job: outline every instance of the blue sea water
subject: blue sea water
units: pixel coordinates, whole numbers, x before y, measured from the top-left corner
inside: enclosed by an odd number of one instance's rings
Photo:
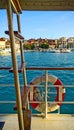
[[[74,67],[74,52],[66,53],[57,53],[41,52],[26,52],[24,53],[25,59],[25,63],[27,67]],[[9,71],[7,70],[0,70],[0,101],[4,101],[4,100],[8,101],[8,100],[12,101],[16,100],[15,94],[15,90],[14,86],[11,86],[11,84],[14,84],[14,78],[13,73],[9,73]],[[74,101],[74,71],[70,70],[62,71],[63,70],[54,71],[50,71],[49,69],[48,73],[56,76],[62,81],[65,87],[66,90],[65,99],[63,100],[68,101]],[[29,70],[26,72],[27,76],[27,83],[29,84],[34,78],[43,74],[45,74],[45,71],[39,71],[33,70],[35,71],[29,71]],[[0,67],[12,67],[12,63],[11,56],[0,56]],[[0,104],[0,113],[15,113],[13,109],[14,104]],[[74,104],[63,104],[61,107],[61,113],[67,113],[74,114]],[[21,72],[19,75],[19,81],[22,86],[23,83],[23,77]],[[17,61],[20,66],[21,58],[20,60],[20,55],[17,55]],[[3,84],[7,85],[8,86],[3,86]],[[34,112],[33,108],[32,111],[33,112]],[[8,85],[9,83],[9,87]]]

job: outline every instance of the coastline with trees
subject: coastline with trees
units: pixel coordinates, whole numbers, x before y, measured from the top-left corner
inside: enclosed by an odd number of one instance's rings
[[[23,43],[23,49],[26,51],[47,51],[53,49],[51,50],[56,49],[60,49],[65,48],[69,49],[70,48],[72,50],[74,50],[74,37],[69,37],[71,38],[66,39],[66,37],[62,37],[58,39],[52,39],[44,38],[46,39],[41,38],[35,39],[33,38],[28,40],[24,40]],[[10,48],[11,42],[10,44],[10,40],[3,37],[4,38],[0,38],[0,50],[8,48]],[[20,46],[20,44],[18,40],[15,40],[16,48],[16,50],[19,50]]]
[[[74,37],[71,37],[67,39],[64,37],[63,37],[59,39],[45,39],[47,38],[43,39],[42,38],[36,39],[30,39],[25,41],[23,45],[24,50],[40,51],[46,51],[47,49],[47,51],[51,49],[60,49],[65,48],[70,49],[68,48],[73,49],[74,49]]]

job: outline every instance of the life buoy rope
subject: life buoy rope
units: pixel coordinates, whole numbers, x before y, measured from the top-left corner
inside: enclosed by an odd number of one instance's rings
[[[41,103],[35,102],[33,101],[37,101],[37,97],[39,102],[40,100],[41,102],[44,101],[38,89],[37,90],[37,85],[40,85],[41,83],[46,81],[46,76],[44,75],[41,76],[36,78],[29,84],[31,85],[29,94],[28,95],[29,101],[31,101],[30,105],[35,109],[38,111],[43,112],[45,112],[45,103]],[[52,85],[54,85],[56,89],[56,96],[55,103],[50,103],[46,104],[48,105],[47,108],[48,113],[49,112],[53,111],[57,109],[62,105],[62,101],[64,100],[65,93],[65,89],[63,84],[62,81],[55,76],[53,75],[48,75],[48,82],[52,83]]]

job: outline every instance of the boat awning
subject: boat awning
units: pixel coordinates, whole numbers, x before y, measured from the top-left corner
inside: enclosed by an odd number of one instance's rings
[[[20,8],[18,3],[19,2],[21,6],[21,9],[24,10],[39,10],[54,11],[74,11],[74,0],[10,0],[13,2],[17,1],[16,2],[17,4],[17,8],[18,6],[19,8],[18,7],[19,11],[20,13]],[[5,9],[6,7],[6,2],[5,4],[6,0],[0,0],[0,9]]]

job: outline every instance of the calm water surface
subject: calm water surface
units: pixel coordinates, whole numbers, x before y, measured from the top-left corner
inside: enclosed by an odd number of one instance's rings
[[[26,66],[31,67],[74,67],[74,52],[66,53],[57,53],[41,52],[26,52],[24,53],[25,57],[25,60]],[[11,87],[11,84],[14,84],[14,80],[13,73],[9,73],[9,71],[7,70],[1,70],[0,73],[0,84],[7,84],[7,85],[10,84],[10,85],[6,87],[2,87],[4,86],[0,85],[0,101],[4,100],[8,101],[9,100],[13,100],[17,99],[15,97],[15,91],[14,87]],[[49,74],[52,74],[58,77],[59,78],[60,78],[64,85],[66,89],[65,100],[65,101],[69,100],[70,101],[74,101],[74,71],[68,71],[70,70],[64,71],[58,70],[60,71],[48,71]],[[31,80],[38,76],[43,75],[41,74],[45,74],[45,71],[39,71],[33,70],[35,71],[28,71],[26,72],[27,76],[27,82],[28,84],[32,81]],[[0,67],[6,66],[7,67],[12,67],[11,56],[6,56],[4,57],[0,56]],[[8,105],[10,104],[4,105],[0,104],[0,113],[14,113],[13,108],[13,104]],[[74,114],[74,105],[64,105],[64,103],[61,107],[61,113],[70,113]],[[23,84],[23,81],[22,74],[19,74],[19,79],[20,84]],[[20,60],[20,55],[17,56],[18,62],[19,66],[20,65],[21,59]],[[67,89],[67,85],[69,86]],[[34,110],[31,111],[34,112]],[[72,85],[72,89],[71,87]]]

